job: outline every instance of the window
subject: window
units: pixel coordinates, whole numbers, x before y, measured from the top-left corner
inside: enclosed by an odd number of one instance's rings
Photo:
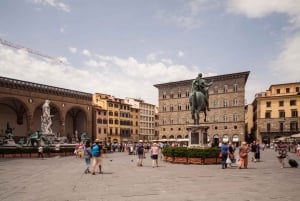
[[[178,107],[178,111],[181,111],[181,105],[179,103]]]
[[[214,87],[214,93],[217,94],[218,92],[218,87],[216,87],[218,86]]]
[[[284,130],[284,126],[283,122],[278,123],[281,124],[279,126],[280,132],[283,132]]]
[[[224,107],[228,107],[228,101],[226,100],[225,99],[223,103]]]
[[[186,97],[189,97],[189,91],[186,91]]]
[[[284,101],[279,101],[279,107],[283,107],[284,105]]]
[[[224,85],[224,93],[227,93],[228,91],[228,86],[226,85]]]
[[[270,119],[271,117],[271,111],[266,111],[265,114],[265,118]]]
[[[290,93],[290,88],[286,88],[286,93]]]
[[[173,105],[170,106],[170,111],[173,111],[174,109]]]
[[[181,91],[179,91],[178,94],[178,98],[181,98]]]
[[[224,122],[227,122],[228,120],[228,119],[227,115],[224,115],[223,118]]]
[[[298,123],[296,122],[291,122],[290,125],[290,130],[296,132],[294,131],[298,131]]]
[[[290,106],[296,106],[296,100],[290,100]]]
[[[166,93],[163,93],[163,99],[166,99]]]
[[[280,94],[280,89],[276,89],[276,93],[279,94]]]
[[[236,98],[234,98],[233,102],[233,106],[238,106],[238,99]]]
[[[163,105],[163,112],[166,112],[166,105]]]
[[[238,85],[236,84],[234,84],[233,87],[234,92],[237,92],[238,90]]]
[[[216,114],[214,117],[214,121],[217,122],[219,122],[219,118]]]
[[[269,123],[267,123],[267,132],[270,132],[271,130],[271,124]]]
[[[296,110],[291,110],[291,117],[296,118],[294,117],[298,117],[298,111]]]
[[[296,87],[296,92],[300,92],[299,87]]]
[[[279,110],[279,117],[281,118],[285,118],[285,111],[283,110]]]
[[[98,128],[98,134],[101,134],[101,128]]]
[[[186,110],[190,110],[190,105],[188,103],[186,106]]]
[[[175,97],[174,96],[173,92],[171,92],[170,97],[171,98]]]
[[[218,100],[214,100],[214,107],[217,108],[218,106]]]
[[[233,114],[233,121],[236,122],[238,121],[238,114]]]
[[[173,124],[174,122],[173,118],[170,119],[170,124]]]
[[[271,107],[271,102],[269,101],[267,102],[266,103],[266,107]]]

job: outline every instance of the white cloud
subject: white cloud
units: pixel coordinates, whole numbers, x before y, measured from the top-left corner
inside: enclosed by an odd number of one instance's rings
[[[276,84],[290,82],[299,82],[300,67],[299,69],[300,58],[299,54],[300,50],[300,34],[299,30],[300,24],[300,1],[298,0],[234,0],[228,0],[228,12],[247,16],[249,18],[261,18],[265,17],[274,13],[284,14],[288,17],[289,21],[289,26],[293,31],[295,33],[289,32],[286,33],[285,43],[283,42],[281,51],[274,60],[270,61],[270,66],[268,66],[275,80],[269,80],[270,84]],[[255,84],[254,82],[250,85],[255,87],[249,90],[255,91],[255,88],[260,89],[256,82]]]
[[[59,0],[33,0],[33,3],[40,4],[53,7],[66,12],[70,12],[71,10],[69,6],[67,4],[63,3]]]
[[[147,61],[155,61],[156,59],[156,55],[153,53],[150,54],[146,56],[148,57],[146,57]]]
[[[178,57],[184,57],[185,54],[183,53],[185,52],[179,51],[177,54]]]
[[[202,11],[215,7],[216,7],[221,3],[217,0],[187,0],[182,2],[185,4],[180,8],[180,10],[165,11],[161,11],[161,12],[157,14],[157,17],[164,21],[171,23],[174,23],[179,26],[187,29],[190,30],[197,28],[203,23],[202,20],[199,15]]]
[[[88,56],[90,57],[91,55],[90,51],[86,49],[85,48],[82,52],[83,55]]]
[[[251,18],[261,18],[274,13],[288,14],[290,20],[288,21],[294,26],[300,26],[300,1],[298,0],[241,0],[228,0],[228,12],[233,13],[239,14],[243,14],[248,17]]]
[[[299,69],[300,59],[300,32],[293,37],[290,38],[286,43],[281,52],[275,61],[271,65],[274,71],[274,75],[280,80],[285,81],[287,80],[292,81],[290,80],[296,81],[294,82],[299,81],[300,67]]]
[[[73,47],[69,47],[69,51],[72,53],[77,53],[77,48]]]
[[[70,65],[65,58],[59,58],[66,62],[50,62],[49,60],[35,57],[23,50],[16,50],[0,45],[0,74],[2,76],[54,86],[86,92],[93,93],[105,93],[113,95],[120,98],[131,97],[135,98],[140,97],[149,103],[157,104],[158,99],[157,95],[159,91],[152,85],[156,84],[188,79],[193,79],[198,73],[198,68],[189,68],[185,66],[173,64],[172,60],[164,60],[148,63],[139,61],[133,57],[124,58],[120,58],[113,56],[109,56],[97,55],[84,62],[84,66],[77,68]]]

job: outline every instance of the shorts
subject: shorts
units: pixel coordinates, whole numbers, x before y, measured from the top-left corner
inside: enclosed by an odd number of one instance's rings
[[[151,157],[153,160],[157,160],[158,159],[158,155],[151,155]]]

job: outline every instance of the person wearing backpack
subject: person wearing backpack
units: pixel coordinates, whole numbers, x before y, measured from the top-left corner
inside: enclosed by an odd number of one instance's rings
[[[100,144],[100,140],[98,139],[96,139],[94,144],[93,144],[91,148],[92,156],[92,174],[95,175],[96,168],[99,167],[99,171],[100,175],[102,173],[101,168],[101,158],[102,146]]]
[[[90,167],[92,154],[90,145],[90,141],[86,141],[84,149],[84,159],[85,157],[86,168],[84,172],[85,174],[90,173]]]
[[[144,148],[142,142],[144,141],[140,140],[139,141],[139,142],[136,146],[136,154],[138,155],[138,159],[137,166],[142,166],[143,159],[144,157]]]

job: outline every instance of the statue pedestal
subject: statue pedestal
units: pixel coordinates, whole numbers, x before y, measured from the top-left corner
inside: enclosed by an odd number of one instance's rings
[[[207,136],[207,131],[209,128],[208,126],[192,125],[187,125],[187,129],[189,138],[189,142],[188,147],[208,147]]]

